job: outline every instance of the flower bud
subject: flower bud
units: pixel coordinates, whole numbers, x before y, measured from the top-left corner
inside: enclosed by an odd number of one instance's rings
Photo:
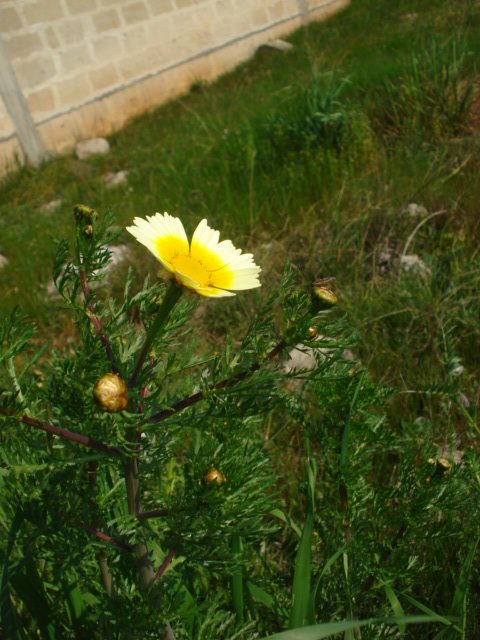
[[[210,484],[215,483],[220,486],[226,483],[226,479],[222,472],[215,468],[211,465],[210,469],[207,470],[203,476],[202,480],[204,484]]]
[[[116,413],[122,411],[126,408],[128,401],[128,390],[126,384],[119,375],[108,373],[102,376],[96,383],[93,390],[94,399],[96,404],[102,409],[111,413]]]
[[[313,297],[313,302],[323,308],[326,308],[334,306],[337,304],[337,296],[329,289],[323,286],[318,286],[314,285],[312,299]]]
[[[73,207],[74,215],[77,224],[91,225],[94,219],[98,219],[98,214],[95,210],[82,204],[78,204]]]

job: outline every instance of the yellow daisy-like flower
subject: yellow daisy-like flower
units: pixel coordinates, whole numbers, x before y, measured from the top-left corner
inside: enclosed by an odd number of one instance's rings
[[[230,240],[219,241],[219,232],[210,228],[205,219],[200,222],[193,235],[190,246],[181,219],[169,215],[157,213],[153,216],[147,216],[147,220],[136,217],[132,226],[126,229],[155,256],[167,271],[173,274],[178,283],[205,296],[233,296],[233,291],[255,288],[261,286],[257,276],[261,270],[254,262],[252,254],[242,254],[241,250],[235,248]]]

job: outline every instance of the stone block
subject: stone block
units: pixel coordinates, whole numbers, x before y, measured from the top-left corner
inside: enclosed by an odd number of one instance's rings
[[[55,100],[51,87],[47,87],[36,92],[30,94],[26,100],[30,112],[34,118],[39,115],[53,112],[55,107]]]
[[[269,7],[268,12],[271,20],[280,20],[283,18],[288,17],[286,12],[282,1],[281,0]]]
[[[252,26],[255,28],[260,28],[268,24],[268,17],[267,13],[263,7],[257,5],[252,11]]]
[[[100,91],[115,86],[118,82],[119,78],[119,74],[115,64],[113,62],[101,67],[96,68],[90,72],[90,81],[95,91]]]
[[[127,25],[135,24],[139,22],[146,21],[150,18],[148,10],[146,6],[143,2],[136,2],[122,7],[122,13],[125,21]]]
[[[57,93],[61,104],[61,106],[72,106],[84,101],[86,97],[91,97],[92,89],[89,81],[84,73],[81,73],[70,79],[62,81],[56,88]]]
[[[109,153],[110,149],[110,146],[108,142],[105,138],[94,138],[96,139],[85,140],[77,143],[75,148],[75,152],[79,160],[84,160],[94,155],[105,154]]]
[[[12,65],[17,76],[19,82],[23,90],[33,89],[45,83],[53,78],[56,74],[56,68],[55,63],[52,57],[45,54],[38,54],[33,60],[21,60],[13,61]]]
[[[202,1],[200,0],[175,0],[177,7],[180,9],[192,6],[198,4]]]
[[[119,69],[123,80],[128,81],[138,78],[147,73],[156,71],[159,66],[158,54],[156,49],[150,48],[124,59],[118,63]]]
[[[57,20],[63,16],[63,11],[61,3],[57,1],[47,0],[37,0],[36,2],[24,5],[24,15],[28,24],[31,25],[41,23],[50,23]]]
[[[173,11],[174,7],[173,8],[172,0],[150,0],[149,4],[151,12],[155,16],[163,13],[167,13]]]
[[[97,0],[65,0],[70,14],[82,13],[94,11],[97,7]]]
[[[145,49],[146,37],[146,33],[145,29],[143,25],[139,25],[139,26],[132,28],[128,31],[124,31],[121,35],[123,42],[123,48],[127,56],[130,58],[131,55],[137,52]]]
[[[31,54],[42,49],[43,44],[38,33],[34,32],[16,36],[9,39],[5,39],[5,46],[9,54],[10,60],[14,60],[18,58],[26,58]]]
[[[80,16],[75,18],[60,22],[56,28],[57,33],[65,45],[69,46],[77,42],[86,40],[87,30],[85,19]]]
[[[109,30],[113,29],[117,29],[120,25],[120,19],[118,14],[115,9],[107,9],[93,15],[93,22],[96,32],[99,33]]]
[[[93,61],[90,53],[84,42],[83,44],[72,47],[61,53],[61,62],[63,70],[69,75],[74,72],[82,68],[90,66]]]
[[[43,30],[44,38],[50,48],[55,49],[59,47],[60,45],[59,41],[56,34],[55,30],[52,26],[48,26]]]
[[[0,31],[2,33],[11,33],[16,31],[22,27],[22,22],[20,17],[17,11],[14,7],[7,7],[1,10]]]
[[[101,61],[119,57],[122,49],[120,40],[118,36],[111,34],[103,37],[93,42],[94,53],[98,61]]]

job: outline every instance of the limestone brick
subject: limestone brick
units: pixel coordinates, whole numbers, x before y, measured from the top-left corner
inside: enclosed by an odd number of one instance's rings
[[[15,7],[6,7],[4,8],[0,8],[0,33],[11,33],[16,31],[22,27],[22,22],[20,17]]]
[[[5,46],[9,54],[10,60],[14,60],[18,58],[26,58],[31,54],[42,49],[42,42],[39,33],[33,33],[14,36],[9,39],[5,39]]]
[[[268,8],[268,13],[271,20],[279,20],[286,15],[285,14],[283,3],[281,0],[280,0]]]
[[[91,65],[93,61],[92,55],[87,47],[83,43],[72,47],[61,53],[61,65],[66,74],[69,75],[79,69],[87,67]]]
[[[113,6],[118,7],[127,3],[130,0],[100,0],[100,3],[102,7],[106,7],[108,8]]]
[[[148,10],[146,6],[143,2],[136,2],[122,7],[122,13],[126,24],[129,25],[148,20],[150,16]]]
[[[65,0],[69,13],[72,14],[82,13],[94,11],[97,7],[97,0]]]
[[[73,106],[91,96],[92,92],[91,85],[86,77],[85,73],[79,73],[78,75],[70,79],[64,81],[56,87],[61,107],[62,106]]]
[[[95,30],[99,33],[109,30],[116,29],[120,26],[120,19],[116,9],[107,9],[93,15],[93,21]]]
[[[151,12],[155,16],[163,13],[167,13],[173,11],[174,9],[172,0],[150,0],[149,4]]]
[[[30,94],[26,100],[29,109],[33,119],[45,114],[53,111],[56,105],[53,93],[51,87],[47,87],[36,92]]]
[[[58,35],[62,40],[64,44],[68,46],[74,43],[85,40],[88,32],[87,24],[85,20],[82,16],[76,16],[78,17],[63,21],[56,26],[56,31]]]
[[[261,6],[256,6],[252,11],[252,26],[255,28],[260,28],[268,24],[268,16],[266,10]]]
[[[57,20],[63,16],[62,4],[58,1],[46,0],[38,0],[33,3],[25,4],[24,9],[24,15],[28,24],[33,25],[40,23],[50,23],[53,21]]]
[[[97,64],[100,64],[106,60],[118,59],[121,55],[122,47],[119,35],[113,34],[102,37],[92,43]]]
[[[111,62],[103,66],[95,69],[90,72],[90,81],[95,91],[101,91],[115,86],[119,80],[119,74],[115,63]]]
[[[55,29],[51,26],[47,26],[43,31],[44,37],[47,43],[50,48],[55,49],[59,47],[60,45],[59,41],[56,34]]]
[[[200,4],[198,3],[202,1],[200,0],[175,0],[176,6],[181,9],[184,8],[189,7],[193,5]]]
[[[127,82],[146,74],[157,70],[160,65],[160,63],[156,49],[151,48],[142,51],[125,59],[118,63],[118,66],[123,80]]]
[[[128,57],[137,52],[141,51],[145,48],[146,36],[146,31],[143,25],[139,25],[139,26],[132,28],[128,31],[122,33],[123,46],[124,50]]]
[[[12,61],[12,65],[22,88],[26,93],[30,89],[35,89],[53,78],[56,73],[56,68],[55,63],[52,57],[46,54],[38,54],[35,58],[28,60],[22,60]]]

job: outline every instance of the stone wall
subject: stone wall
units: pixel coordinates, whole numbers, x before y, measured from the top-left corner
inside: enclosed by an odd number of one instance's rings
[[[0,0],[0,31],[13,71],[44,146],[51,153],[67,152],[80,139],[108,134],[119,128],[131,117],[152,108],[186,90],[194,80],[212,80],[254,53],[258,46],[297,28],[309,19],[321,19],[347,4],[348,0]],[[23,153],[16,135],[15,114],[9,114],[0,100],[0,164],[10,164],[15,153],[23,162]]]

